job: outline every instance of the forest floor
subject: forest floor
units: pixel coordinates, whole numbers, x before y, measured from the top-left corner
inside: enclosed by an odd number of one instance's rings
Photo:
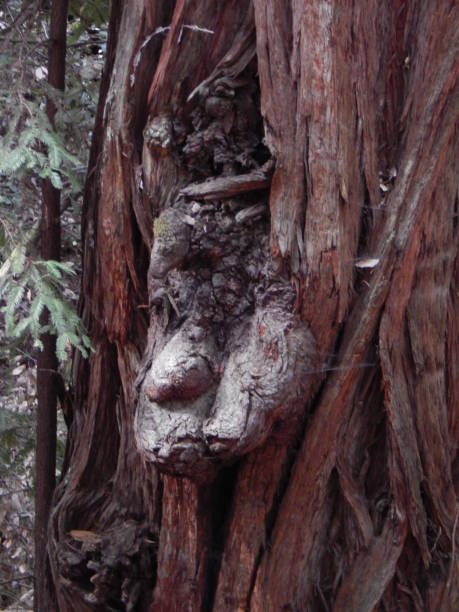
[[[33,437],[36,403],[36,371],[28,358],[18,354],[10,363],[0,362],[0,412],[2,420],[2,461],[0,483],[0,522],[1,526],[0,565],[0,605],[2,610],[33,610],[33,527],[34,517],[33,474],[34,458]],[[0,332],[0,345],[5,343],[4,335]]]

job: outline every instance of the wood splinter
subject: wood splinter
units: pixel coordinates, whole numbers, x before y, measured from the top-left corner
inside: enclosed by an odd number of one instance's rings
[[[262,168],[246,174],[231,176],[222,176],[206,180],[204,182],[191,185],[181,190],[180,194],[188,198],[204,199],[229,198],[247,192],[265,189],[269,188],[271,181],[272,164],[265,164]]]

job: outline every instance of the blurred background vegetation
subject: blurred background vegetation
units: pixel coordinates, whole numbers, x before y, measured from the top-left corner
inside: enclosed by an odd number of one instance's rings
[[[85,356],[92,347],[76,313],[81,255],[80,236],[80,219],[83,187],[105,51],[109,10],[109,0],[70,1],[67,36],[66,94],[51,89],[47,84],[47,56],[50,2],[42,0],[9,0],[0,2],[0,526],[0,610],[32,610],[33,556],[33,490],[36,392],[35,387],[37,354],[40,349],[40,314],[46,306],[51,314],[50,330],[57,335],[57,352],[64,381],[68,384],[72,350],[80,350]],[[62,191],[62,262],[43,262],[39,255],[39,222],[41,211],[41,179],[47,177]],[[45,112],[46,95],[52,98],[58,108],[55,131],[50,125]],[[59,414],[58,435],[58,470],[61,466],[65,445],[65,423]]]

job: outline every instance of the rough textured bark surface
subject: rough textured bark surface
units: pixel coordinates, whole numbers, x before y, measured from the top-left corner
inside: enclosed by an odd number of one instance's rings
[[[74,359],[75,389],[65,477],[57,490],[50,532],[50,558],[61,610],[452,610],[457,608],[457,509],[454,486],[457,481],[457,188],[455,162],[457,16],[453,2],[347,2],[206,1],[134,2],[113,4],[108,52],[86,190],[83,233],[84,253],[81,311],[97,350],[88,362]]]
[[[38,401],[36,423],[35,527],[34,608],[37,611],[50,611],[55,609],[55,598],[47,552],[48,525],[56,481],[56,442],[57,428],[58,368],[55,337],[50,334],[45,334],[41,337],[43,348],[38,357],[37,370],[37,393]],[[51,7],[48,58],[48,83],[53,87],[61,90],[65,88],[66,36],[68,0],[60,2],[54,1]],[[61,245],[60,210],[60,191],[53,186],[50,179],[44,179],[42,185],[42,213],[40,233],[42,260],[59,260]],[[53,127],[56,110],[54,103],[48,97],[46,111],[50,122]],[[48,325],[49,313],[45,310],[40,321],[41,325]]]

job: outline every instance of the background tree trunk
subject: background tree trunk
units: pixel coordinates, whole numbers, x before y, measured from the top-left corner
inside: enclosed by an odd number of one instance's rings
[[[42,335],[43,349],[38,355],[37,374],[37,393],[38,399],[36,437],[35,525],[34,607],[36,611],[52,611],[56,605],[47,552],[47,531],[56,479],[56,455],[58,376],[58,366],[56,354],[56,338],[48,333]],[[48,81],[51,86],[63,91],[65,87],[66,41],[68,1],[54,1],[51,8],[48,59]],[[60,260],[61,239],[60,216],[60,190],[56,189],[49,178],[42,181],[41,253],[43,260]],[[53,127],[56,109],[52,100],[48,97],[46,113]],[[46,309],[40,320],[41,325],[48,325],[49,313]]]
[[[83,222],[84,264],[80,310],[97,350],[87,362],[75,354],[73,420],[69,434],[66,473],[57,490],[51,524],[49,550],[60,610],[132,609],[147,610],[454,610],[459,606],[456,551],[458,514],[453,483],[457,480],[456,442],[458,437],[457,220],[457,185],[455,177],[456,65],[457,32],[454,4],[440,0],[354,3],[330,0],[286,4],[273,0],[163,1],[113,2],[106,63],[87,181]],[[148,264],[153,243],[153,219],[195,182],[214,176],[202,154],[219,144],[190,123],[202,100],[223,86],[240,105],[248,85],[259,88],[258,117],[264,119],[265,153],[275,163],[269,190],[271,256],[276,267],[289,277],[296,291],[295,312],[314,334],[318,356],[301,418],[238,461],[222,469],[212,481],[202,483],[159,473],[136,448],[134,424],[140,376],[164,334],[159,314],[148,308]],[[192,130],[201,148],[194,166],[189,147],[171,145],[159,128],[172,131],[178,140],[182,125],[188,138]],[[247,106],[248,129],[258,139],[257,122]],[[223,119],[223,133],[231,140],[233,120]]]

